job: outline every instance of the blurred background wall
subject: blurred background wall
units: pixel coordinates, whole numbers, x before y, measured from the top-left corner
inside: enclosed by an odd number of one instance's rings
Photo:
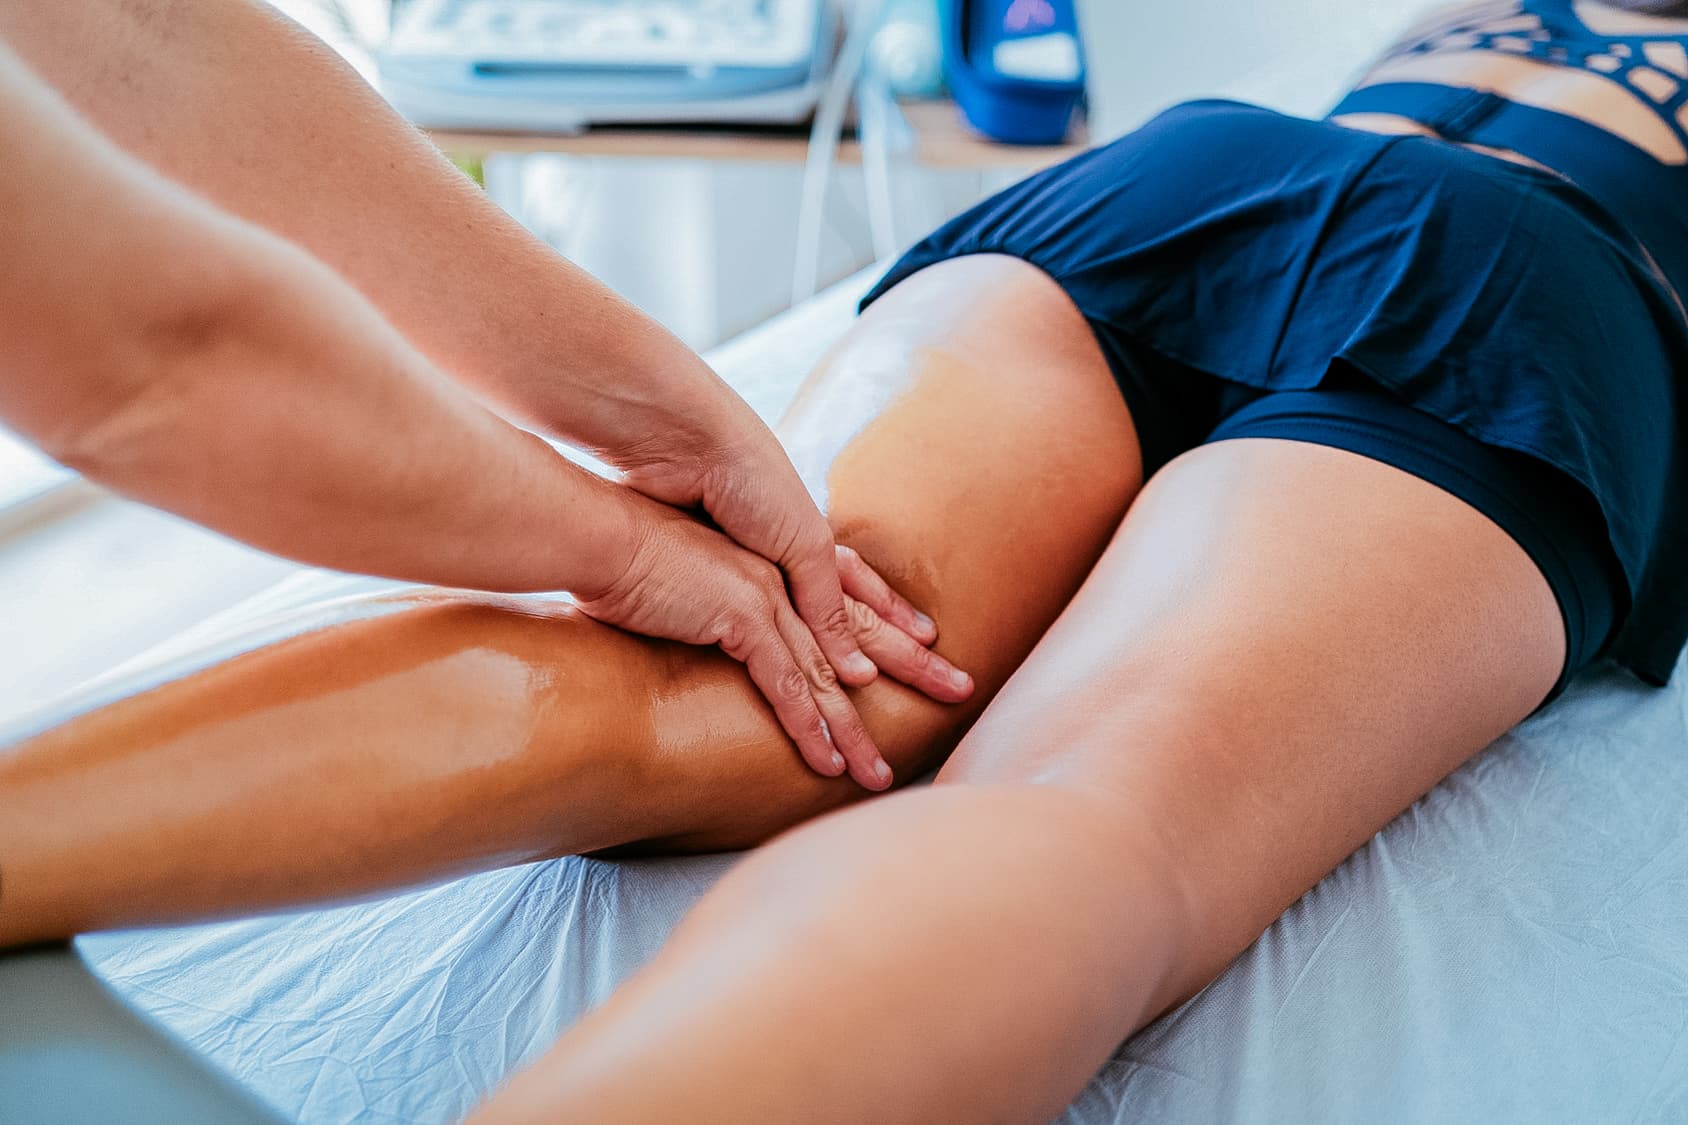
[[[795,238],[801,170],[790,166],[694,164],[569,157],[520,157],[521,214],[573,259],[633,299],[695,347],[707,347],[760,321],[786,304]],[[1218,96],[1261,102],[1291,112],[1320,115],[1372,54],[1434,3],[1417,0],[1355,3],[1351,0],[1078,0],[1090,70],[1093,140],[1116,137],[1168,105],[1191,97]],[[823,282],[840,277],[872,261],[859,168],[843,167],[835,175],[821,257]],[[976,172],[902,171],[921,179],[905,240],[973,201],[1001,181]]]

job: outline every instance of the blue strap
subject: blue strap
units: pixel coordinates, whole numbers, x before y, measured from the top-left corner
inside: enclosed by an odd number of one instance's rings
[[[1511,104],[1507,99],[1489,92],[1435,83],[1381,83],[1350,91],[1327,116],[1331,117],[1352,113],[1384,113],[1411,118],[1449,139],[1458,140],[1470,134],[1493,115]]]

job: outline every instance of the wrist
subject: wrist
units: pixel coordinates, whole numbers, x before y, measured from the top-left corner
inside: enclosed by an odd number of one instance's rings
[[[514,417],[551,436],[588,451],[621,469],[674,458],[676,452],[690,449],[732,420],[730,407],[744,405],[697,354],[656,323],[609,293],[602,301],[574,316],[565,309],[547,321],[554,330],[518,350],[506,348],[497,387],[487,388]]]
[[[578,547],[573,553],[574,564],[561,587],[581,601],[596,601],[619,586],[633,569],[652,522],[652,515],[643,505],[650,503],[629,489],[588,473],[587,503],[575,525],[561,532]]]

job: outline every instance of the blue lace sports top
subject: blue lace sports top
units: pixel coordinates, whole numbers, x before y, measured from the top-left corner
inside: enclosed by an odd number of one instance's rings
[[[1574,0],[1523,0],[1510,6],[1487,5],[1432,32],[1397,46],[1391,57],[1456,50],[1502,52],[1604,76],[1658,116],[1680,146],[1674,160],[1662,158],[1580,118],[1514,102],[1493,93],[1431,82],[1383,82],[1351,91],[1329,116],[1364,112],[1393,114],[1417,120],[1449,140],[1510,149],[1566,176],[1622,222],[1648,250],[1678,295],[1688,298],[1688,35],[1606,35],[1594,33],[1578,16]]]

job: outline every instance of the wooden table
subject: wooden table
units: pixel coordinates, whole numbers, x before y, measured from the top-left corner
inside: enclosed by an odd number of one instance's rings
[[[807,151],[808,127],[682,126],[678,125],[596,127],[574,134],[507,133],[473,130],[431,129],[426,132],[442,150],[455,156],[472,159],[505,154],[558,153],[567,155],[773,163],[802,163]],[[984,139],[962,122],[954,103],[947,101],[901,102],[899,107],[914,135],[913,151],[901,157],[918,166],[936,169],[998,169],[1030,172],[1069,157],[1084,148],[1082,136],[1072,143],[1049,146],[1006,145]],[[840,163],[860,163],[860,146],[851,134],[838,148]]]

